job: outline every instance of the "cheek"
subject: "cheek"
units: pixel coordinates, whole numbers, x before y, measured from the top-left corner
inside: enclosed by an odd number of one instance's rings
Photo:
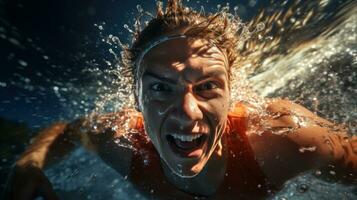
[[[158,143],[159,132],[160,128],[160,119],[158,119],[157,115],[154,114],[152,110],[154,108],[147,107],[144,105],[142,114],[143,114],[145,121],[145,128],[146,132],[150,139],[154,144],[156,147]]]
[[[154,134],[158,133],[159,130],[160,132],[160,127],[164,119],[165,109],[165,107],[162,102],[154,100],[147,98],[144,97],[142,107],[142,112],[145,119],[145,121],[147,124],[147,128],[153,132],[155,132],[150,134]]]
[[[229,109],[229,98],[222,98],[224,97],[212,100],[209,101],[209,106],[208,110],[211,110],[211,112],[215,117],[215,121],[219,122],[218,123],[224,120],[227,116]]]

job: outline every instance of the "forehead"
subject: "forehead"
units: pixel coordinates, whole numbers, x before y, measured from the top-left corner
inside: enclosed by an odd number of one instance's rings
[[[159,44],[147,52],[144,56],[140,66],[140,71],[144,71],[148,69],[155,71],[158,70],[162,73],[168,71],[181,71],[186,68],[194,68],[199,70],[203,70],[206,68],[213,68],[218,67],[223,68],[225,71],[227,64],[225,56],[219,48],[205,40],[201,39],[175,38],[176,39],[169,40]]]

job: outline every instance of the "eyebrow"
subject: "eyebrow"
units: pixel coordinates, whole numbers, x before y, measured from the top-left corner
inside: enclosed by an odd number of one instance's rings
[[[168,82],[174,84],[178,83],[177,82],[176,80],[164,77],[158,74],[148,71],[146,71],[145,73],[144,71],[143,77],[148,76],[149,76],[153,77],[162,81]]]
[[[197,80],[197,82],[207,79],[211,77],[217,77],[223,75],[227,77],[228,79],[227,73],[225,71],[221,70],[214,70],[216,71],[211,71],[209,72],[205,75],[201,77]]]
[[[155,73],[149,71],[145,71],[143,75],[143,77],[148,76],[150,76],[165,82],[168,82],[172,84],[177,84],[177,80],[168,78]],[[223,75],[227,76],[227,73],[225,71],[221,70],[214,70],[216,71],[211,71],[209,72],[205,75],[196,80],[196,82],[198,82],[207,79],[211,77],[215,77]]]

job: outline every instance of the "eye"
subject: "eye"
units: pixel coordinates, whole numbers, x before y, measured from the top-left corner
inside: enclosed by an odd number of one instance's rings
[[[167,84],[159,83],[154,83],[150,85],[150,90],[158,92],[171,92],[172,90]]]
[[[212,90],[218,88],[219,86],[218,84],[212,81],[208,81],[210,82],[206,82],[197,86],[196,86],[195,90],[198,91]]]

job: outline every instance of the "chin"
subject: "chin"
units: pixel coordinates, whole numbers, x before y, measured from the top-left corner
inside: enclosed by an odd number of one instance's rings
[[[178,176],[182,178],[192,178],[198,175],[203,169],[207,162],[206,160],[207,159],[203,160],[202,161],[195,164],[194,165],[186,163],[172,163],[170,164],[166,162],[167,167],[168,166],[172,173],[173,173],[177,176]]]
[[[192,178],[198,175],[203,170],[206,165],[208,160],[209,160],[209,152],[204,152],[200,157],[190,158],[185,158],[174,154],[167,154],[167,150],[166,153],[163,157],[162,153],[161,156],[162,160],[172,173],[179,177],[184,178]]]
[[[201,138],[202,142],[197,141],[197,147],[186,150],[179,149],[172,141],[170,145],[170,140],[165,140],[161,143],[160,156],[165,165],[170,171],[170,172],[179,177],[184,178],[192,178],[196,176],[202,172],[213,153],[217,143],[218,138],[213,138],[208,135]]]

